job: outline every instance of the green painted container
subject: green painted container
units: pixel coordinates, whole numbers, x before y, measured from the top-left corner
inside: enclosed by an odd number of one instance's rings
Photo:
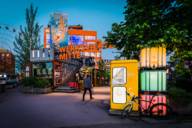
[[[141,71],[140,76],[140,87],[141,91],[167,91],[166,82],[166,71],[164,70],[153,70],[151,71]]]

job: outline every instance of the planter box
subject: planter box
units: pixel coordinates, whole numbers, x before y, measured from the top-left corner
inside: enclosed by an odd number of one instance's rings
[[[20,87],[20,89],[23,93],[27,93],[40,94],[44,94],[52,92],[52,88],[51,87],[45,88],[40,88],[26,87]]]

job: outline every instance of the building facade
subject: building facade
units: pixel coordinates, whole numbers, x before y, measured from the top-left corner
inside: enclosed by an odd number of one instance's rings
[[[98,65],[98,63],[102,58],[101,54],[102,50],[102,43],[97,37],[97,32],[92,30],[84,30],[82,26],[80,25],[68,26],[67,22],[68,20],[66,15],[63,15],[59,13],[54,13],[50,18],[50,20],[49,25],[45,28],[44,29],[44,48],[54,48],[52,47],[59,49],[59,60],[66,60],[72,58],[89,58],[89,57],[93,58],[96,64],[96,69]]]
[[[0,74],[13,75],[15,75],[15,56],[9,51],[4,49],[0,49]]]

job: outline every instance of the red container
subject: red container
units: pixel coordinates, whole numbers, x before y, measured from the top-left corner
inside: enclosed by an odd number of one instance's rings
[[[76,82],[68,82],[68,85],[69,87],[79,89],[78,83]]]
[[[167,99],[165,95],[159,95],[153,97],[154,96],[152,95],[148,95],[144,94],[139,96],[141,96],[141,102],[140,103],[141,107],[141,111],[144,112],[144,110],[147,110],[149,106],[150,105],[150,107],[155,104],[159,103],[163,103],[166,104],[167,103]],[[165,106],[161,106],[154,108],[153,111],[162,110],[163,111],[163,115],[166,115],[166,111],[167,111]],[[151,103],[146,101],[151,101],[152,97],[154,98],[153,99],[151,104],[150,104]]]

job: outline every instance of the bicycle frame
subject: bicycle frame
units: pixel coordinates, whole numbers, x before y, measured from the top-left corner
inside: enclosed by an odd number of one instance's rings
[[[153,95],[151,99],[149,101],[147,100],[143,100],[138,97],[136,97],[133,95],[131,96],[127,91],[127,95],[131,97],[131,100],[126,104],[124,108],[126,108],[129,104],[129,109],[131,109],[127,112],[130,112],[132,110],[134,102],[135,103],[137,103],[139,107],[139,111],[141,115],[144,114],[149,114],[150,113],[150,109],[152,105],[154,105],[152,101],[153,101],[154,97],[159,95],[160,94]],[[143,102],[142,101],[150,103],[149,104],[148,106],[147,109],[144,109],[140,103]],[[138,100],[138,102],[135,101]]]

